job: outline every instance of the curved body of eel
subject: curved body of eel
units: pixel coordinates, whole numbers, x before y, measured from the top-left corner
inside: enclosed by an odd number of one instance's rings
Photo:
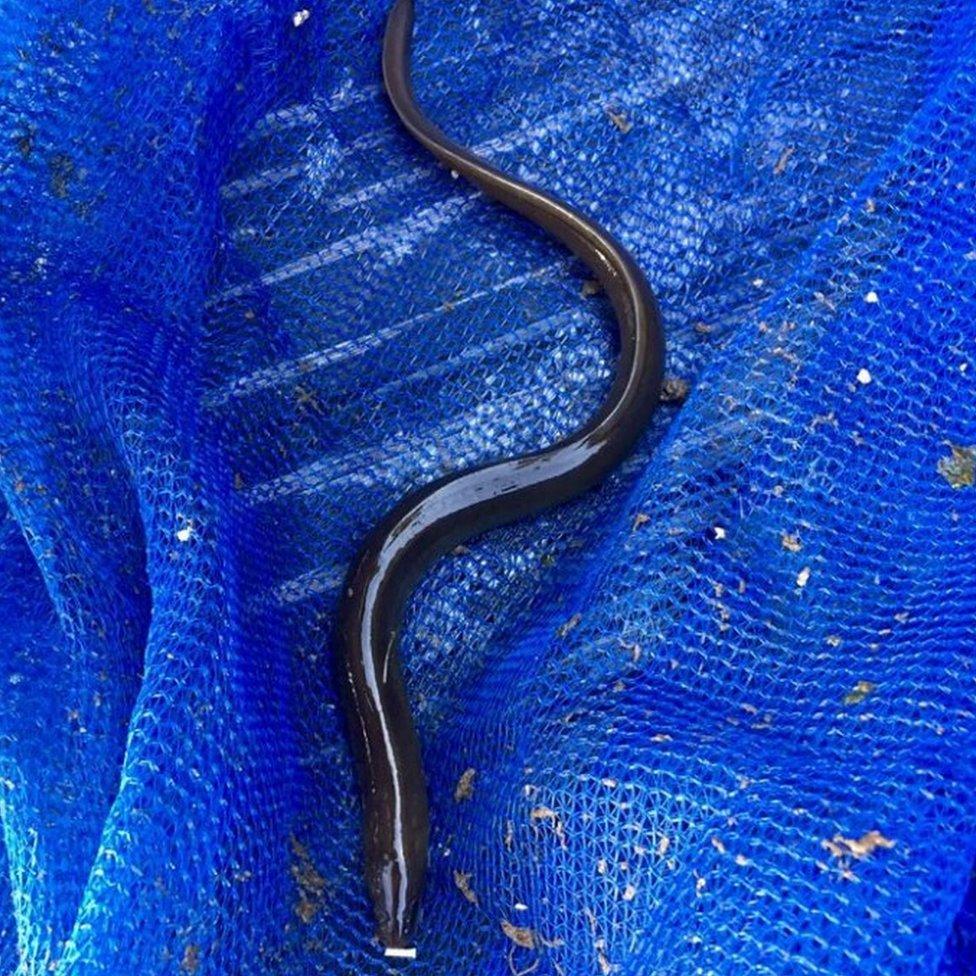
[[[370,533],[347,577],[341,599],[336,646],[338,674],[360,778],[363,803],[366,882],[378,923],[378,936],[390,955],[407,954],[428,862],[428,804],[418,741],[397,660],[404,605],[418,578],[434,559],[465,539],[568,500],[596,484],[628,454],[658,403],[662,375],[664,344],[656,302],[643,275],[627,251],[589,218],[553,197],[507,176],[448,138],[424,116],[414,99],[410,75],[413,0],[397,0],[388,20],[383,49],[383,75],[388,96],[409,133],[443,163],[502,204],[543,227],[587,264],[611,301],[619,327],[620,349],[615,378],[605,402],[585,427],[550,448],[442,478],[406,496]]]

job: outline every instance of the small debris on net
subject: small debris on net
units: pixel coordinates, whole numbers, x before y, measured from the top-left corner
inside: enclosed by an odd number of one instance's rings
[[[582,616],[580,613],[576,613],[556,630],[559,637],[565,637],[582,621]]]
[[[506,830],[503,842],[507,850],[512,851],[514,848],[515,830],[514,821],[508,820],[506,823]]]
[[[461,775],[455,788],[454,797],[456,803],[472,799],[474,794],[474,781],[477,771],[473,768],[468,768]]]
[[[315,390],[299,385],[295,387],[294,393],[297,406],[302,410],[317,414],[322,414],[322,405]]]
[[[822,840],[822,846],[835,858],[840,875],[847,881],[857,881],[852,869],[853,860],[862,860],[870,855],[878,848],[891,848],[895,844],[876,829],[865,834],[859,839],[846,838],[837,833],[832,840]],[[828,866],[818,860],[817,865],[823,871],[829,870]]]
[[[640,644],[636,642],[630,643],[625,641],[621,638],[618,638],[618,642],[621,648],[627,651],[631,654],[632,659],[635,664],[639,662],[642,652],[642,648]]]
[[[194,944],[188,944],[185,948],[181,964],[181,970],[189,974],[193,974],[197,972],[199,968],[200,957],[199,947]]]
[[[650,516],[643,513],[637,513],[634,518],[632,525],[632,531],[637,529],[650,521]]]
[[[517,970],[514,961],[516,949],[536,950],[542,948],[551,948],[560,946],[564,944],[562,940],[549,940],[540,935],[531,928],[516,926],[506,920],[500,922],[503,933],[513,943],[508,952],[508,963],[510,971],[514,976],[527,976],[538,968],[541,960],[538,958],[525,969]]]
[[[855,685],[852,690],[845,695],[843,702],[846,705],[855,705],[861,703],[876,689],[876,685],[870,681],[860,680]]]
[[[504,934],[514,943],[521,948],[532,950],[537,948],[538,942],[536,934],[532,928],[516,926],[506,920],[501,920],[501,928]]]
[[[29,126],[24,133],[15,138],[15,142],[23,158],[29,158],[33,150],[36,131],[33,126]]]
[[[302,9],[295,12],[292,16],[292,23],[295,28],[301,27],[305,23],[307,22],[310,16],[310,11],[307,9]]]
[[[618,112],[609,107],[605,110],[608,117],[615,127],[623,134],[629,133],[633,127],[633,124],[623,112]]]
[[[856,376],[857,382],[862,385],[869,385],[872,381],[872,375],[868,369],[862,367],[858,372]]]
[[[976,483],[976,445],[964,446],[948,442],[951,453],[948,457],[940,458],[937,465],[938,473],[954,488],[973,487]]]
[[[452,293],[451,297],[445,300],[440,307],[443,312],[450,312],[454,311],[460,301],[461,302],[464,297],[464,290],[458,286]]]
[[[71,157],[63,153],[56,153],[49,162],[51,194],[60,199],[68,197],[70,185],[75,175],[75,165]]]
[[[895,842],[885,836],[878,830],[871,830],[857,839],[845,837],[837,833],[831,840],[823,840],[822,845],[831,855],[839,860],[851,859],[862,860],[870,856],[878,849],[889,849],[895,846]]]
[[[802,543],[798,536],[784,532],[781,537],[781,543],[784,549],[788,550],[789,552],[796,553],[802,549]]]
[[[785,172],[789,161],[795,152],[795,147],[791,146],[787,146],[783,150],[777,160],[773,168],[773,173],[778,176]]]
[[[476,906],[479,904],[478,896],[471,886],[471,882],[472,874],[458,870],[454,870],[453,875],[455,885],[468,902]]]
[[[687,380],[678,377],[668,377],[663,381],[660,394],[660,403],[666,403],[681,404],[685,402],[690,392],[690,386]]]
[[[565,848],[566,844],[565,833],[562,822],[558,814],[550,808],[545,806],[540,806],[533,809],[530,814],[531,821],[546,821],[551,823],[554,832],[561,845]]]
[[[810,567],[803,567],[798,574],[796,578],[796,583],[797,587],[802,588],[806,586],[809,580],[811,573]]]
[[[325,879],[317,869],[306,846],[293,835],[290,839],[290,844],[295,860],[291,867],[291,873],[297,887],[299,897],[295,907],[295,912],[304,924],[308,924],[312,922],[321,907],[326,887]]]

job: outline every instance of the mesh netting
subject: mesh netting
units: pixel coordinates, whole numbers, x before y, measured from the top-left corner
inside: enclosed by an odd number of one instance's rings
[[[703,976],[872,973],[959,976],[976,972],[976,886],[967,891],[976,843],[973,652],[976,647],[976,223],[976,7],[968,0],[639,0],[454,4],[423,0],[417,15],[416,87],[428,114],[456,139],[588,211],[630,246],[659,294],[668,334],[670,393],[632,459],[600,488],[564,508],[473,541],[436,565],[412,600],[402,652],[430,782],[433,854],[413,974]],[[0,893],[0,968],[10,973],[384,974],[361,876],[358,797],[330,668],[337,590],[360,539],[395,499],[441,473],[550,443],[585,420],[607,390],[614,360],[612,317],[602,298],[583,295],[586,271],[543,235],[437,168],[400,130],[380,90],[378,55],[387,2],[297,7],[276,3],[6,3],[2,28],[0,456],[5,507],[1,525],[0,795],[6,867]]]

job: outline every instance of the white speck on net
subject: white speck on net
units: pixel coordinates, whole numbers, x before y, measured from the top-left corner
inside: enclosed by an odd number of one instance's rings
[[[384,953],[385,957],[393,958],[416,959],[417,955],[417,948],[407,948],[387,947]]]

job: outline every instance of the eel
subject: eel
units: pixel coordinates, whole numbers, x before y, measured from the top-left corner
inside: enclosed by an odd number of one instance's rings
[[[590,268],[611,303],[619,331],[619,351],[613,383],[602,405],[584,427],[548,448],[451,474],[406,495],[370,532],[353,563],[341,593],[335,646],[337,675],[362,795],[365,877],[378,928],[377,935],[388,955],[409,955],[428,863],[429,809],[419,741],[410,710],[398,657],[405,605],[417,581],[434,560],[463,541],[568,500],[594,486],[627,456],[657,406],[662,380],[664,340],[657,303],[643,273],[627,250],[589,217],[548,193],[509,176],[452,140],[426,117],[415,99],[411,78],[411,52],[414,16],[413,0],[397,0],[388,18],[383,45],[382,65],[385,90],[406,131],[439,161],[499,203],[545,229]]]

